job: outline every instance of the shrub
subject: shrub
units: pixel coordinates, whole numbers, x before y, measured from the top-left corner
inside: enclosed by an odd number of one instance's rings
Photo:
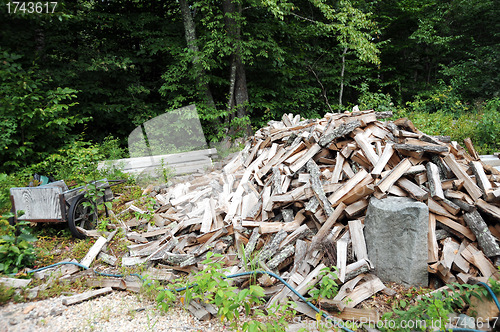
[[[0,220],[0,273],[8,274],[11,273],[16,273],[23,267],[32,265],[36,259],[36,255],[33,243],[37,239],[31,234],[31,230],[29,227],[29,222],[25,221],[18,222],[15,226],[11,226],[8,221],[8,219],[12,214],[5,214]]]

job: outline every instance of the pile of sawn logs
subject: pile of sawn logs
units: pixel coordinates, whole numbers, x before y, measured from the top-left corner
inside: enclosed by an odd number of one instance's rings
[[[131,232],[141,221],[127,222],[128,238],[139,243],[130,247],[130,257],[123,257],[123,265],[132,265],[148,261],[157,262],[160,266],[188,272],[203,268],[201,262],[209,251],[223,254],[231,273],[249,270],[243,261],[253,260],[254,266],[279,274],[303,295],[319,280],[318,275],[325,266],[337,266],[340,292],[329,304],[346,313],[359,303],[380,291],[392,293],[371,271],[373,267],[368,259],[363,231],[364,216],[371,197],[408,196],[427,204],[430,212],[428,234],[428,261],[433,283],[467,282],[468,278],[498,278],[495,260],[500,254],[497,242],[500,238],[500,209],[495,203],[500,200],[500,175],[498,171],[482,163],[469,140],[465,140],[466,150],[448,137],[429,136],[421,132],[407,119],[383,122],[377,119],[378,113],[371,111],[354,111],[341,114],[327,114],[323,119],[303,120],[300,116],[284,115],[281,122],[271,121],[268,126],[257,131],[244,150],[222,169],[152,194],[161,206],[154,215],[154,226],[144,233]],[[270,298],[269,306],[294,295],[273,278],[261,277],[260,281]],[[351,311],[342,318],[355,318],[356,313]],[[131,205],[129,209],[144,212]]]

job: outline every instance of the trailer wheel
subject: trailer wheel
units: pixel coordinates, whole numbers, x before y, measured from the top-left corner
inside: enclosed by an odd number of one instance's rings
[[[78,229],[79,228],[86,230],[94,230],[97,226],[97,209],[96,205],[82,194],[74,199],[69,209],[68,216],[68,225],[70,230],[74,237],[81,239],[87,238],[85,237],[87,236]]]

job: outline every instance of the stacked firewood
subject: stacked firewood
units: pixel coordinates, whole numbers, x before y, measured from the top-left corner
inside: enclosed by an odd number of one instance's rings
[[[158,266],[188,272],[203,268],[201,262],[209,251],[223,254],[231,273],[249,270],[245,263],[251,261],[254,267],[278,273],[302,294],[306,294],[318,281],[321,270],[327,266],[336,266],[338,282],[341,286],[338,296],[322,307],[332,306],[346,314],[342,318],[356,317],[354,306],[378,292],[392,293],[371,271],[373,267],[368,259],[363,231],[364,216],[371,197],[406,196],[425,203],[429,206],[428,253],[429,271],[435,279],[447,283],[456,281],[464,283],[470,278],[499,278],[494,262],[499,255],[500,226],[496,221],[500,219],[500,172],[481,162],[470,141],[466,140],[467,151],[448,137],[426,135],[418,130],[408,119],[382,122],[375,111],[356,111],[339,114],[328,114],[322,119],[304,120],[298,115],[284,115],[281,121],[271,121],[267,127],[258,130],[242,152],[221,169],[153,193],[160,206],[144,233],[133,231],[142,221],[135,219],[126,223],[129,239],[138,243],[129,247],[131,256],[121,258],[124,266],[147,262],[157,262]],[[295,296],[272,278],[264,277],[258,279],[265,288],[271,305]],[[140,213],[146,213],[132,205],[128,208]]]

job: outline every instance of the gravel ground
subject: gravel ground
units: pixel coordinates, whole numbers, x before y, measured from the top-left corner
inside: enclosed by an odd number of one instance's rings
[[[229,331],[215,319],[205,322],[200,322],[188,312],[180,308],[171,308],[167,313],[163,313],[155,308],[154,303],[144,300],[140,301],[135,294],[115,291],[111,294],[78,304],[70,306],[66,306],[62,304],[63,297],[53,298],[41,301],[24,303],[10,303],[0,307],[0,332],[29,331],[48,331],[52,332],[63,331],[153,331]]]

